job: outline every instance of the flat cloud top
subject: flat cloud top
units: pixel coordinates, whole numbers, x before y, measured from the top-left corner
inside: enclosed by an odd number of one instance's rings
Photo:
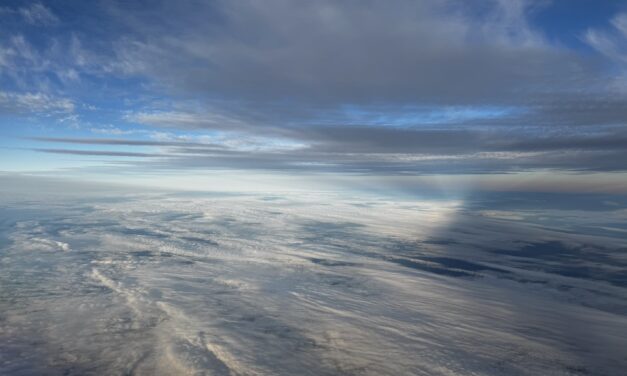
[[[605,210],[594,212],[560,205],[559,194],[546,209],[541,196],[486,203],[483,199],[402,201],[312,193],[283,195],[124,194],[55,196],[41,193],[25,197],[20,190],[1,196],[0,213],[4,219],[0,231],[2,293],[11,299],[0,299],[2,337],[0,370],[4,373],[41,373],[52,369],[68,373],[146,373],[162,375],[187,373],[334,374],[353,371],[375,375],[458,373],[507,374],[567,373],[574,369],[591,374],[616,373],[624,369],[626,315],[624,241],[626,235],[619,224],[624,222],[627,204],[621,196],[594,203]]]

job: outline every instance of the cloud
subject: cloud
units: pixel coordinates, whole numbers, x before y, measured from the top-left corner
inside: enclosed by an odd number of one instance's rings
[[[18,13],[24,18],[26,22],[36,25],[51,25],[55,24],[59,22],[59,20],[55,14],[47,7],[40,3],[33,3],[26,7],[19,8]]]
[[[610,23],[610,27],[603,29],[588,29],[584,36],[584,40],[593,48],[615,63],[616,67],[621,71],[621,75],[615,79],[615,88],[624,94],[627,93],[627,46],[627,13],[620,13],[613,18]]]
[[[94,145],[114,145],[137,146],[170,146],[193,147],[205,147],[207,148],[214,147],[216,146],[208,143],[174,141],[160,141],[138,140],[121,139],[99,138],[70,138],[48,137],[32,137],[28,139],[36,141],[59,143]]]
[[[55,115],[73,113],[75,109],[75,105],[73,101],[67,98],[61,98],[45,93],[21,93],[0,91],[0,113],[37,113],[45,115]]]
[[[464,155],[469,161],[458,161],[460,173],[467,164],[477,165],[468,172],[494,169],[499,172],[525,168],[607,169],[621,171],[626,167],[613,160],[621,154],[601,153],[599,146],[610,139],[621,140],[627,99],[608,89],[616,78],[607,74],[607,62],[552,44],[529,20],[530,13],[538,10],[538,4],[522,1],[488,2],[476,9],[459,2],[396,2],[394,7],[374,0],[366,8],[357,3],[319,2],[305,5],[273,0],[261,6],[251,2],[229,3],[220,1],[207,5],[197,6],[184,2],[148,13],[131,15],[121,21],[135,33],[118,44],[118,59],[135,64],[124,72],[152,77],[175,93],[196,97],[198,101],[186,110],[184,103],[175,110],[131,112],[126,119],[143,125],[194,130],[223,130],[288,139],[307,146],[306,152],[249,156],[291,165],[326,166],[359,165],[358,169],[408,171],[424,170],[416,161],[452,160]],[[162,39],[159,24],[173,31]],[[595,127],[597,131],[568,129],[576,126]],[[436,113],[457,108],[448,118]],[[458,108],[469,108],[475,115],[465,116]],[[619,142],[609,142],[608,149],[619,150]],[[113,6],[108,10],[118,16],[123,9]],[[614,20],[615,29],[620,29],[620,16]],[[196,166],[207,161],[201,160],[190,164]],[[244,165],[241,158],[232,163]],[[208,98],[222,98],[217,103]]]
[[[200,113],[176,111],[157,111],[153,112],[141,112],[131,113],[126,116],[126,120],[136,123],[158,127],[182,129],[227,129],[240,128],[246,124],[239,120],[224,114],[205,112]]]
[[[328,1],[302,4],[285,1],[270,1],[261,6],[249,1],[235,3],[219,1],[205,6],[186,2],[147,14],[130,17],[127,25],[137,33],[137,38],[123,41],[118,50],[120,60],[136,62],[134,72],[148,75],[170,86],[174,91],[268,102],[283,100],[314,103],[417,102],[445,104],[474,103],[488,100],[496,102],[517,98],[529,91],[567,85],[574,79],[583,79],[586,68],[585,60],[551,47],[525,22],[528,5],[524,2],[496,2],[481,16],[471,16],[461,1],[396,2],[392,8],[384,1],[371,1],[367,8],[357,2],[340,3]],[[159,24],[173,31],[166,38],[160,38]],[[155,24],[155,18],[166,14],[169,18]],[[213,23],[204,22],[206,18],[215,19]]]
[[[41,148],[36,148],[31,150],[45,153],[60,154],[65,154],[87,156],[96,156],[119,157],[138,157],[142,158],[151,157],[162,157],[164,154],[157,154],[134,152],[109,151],[97,150],[85,150],[63,149]]]
[[[30,250],[55,250],[67,252],[70,251],[70,246],[66,243],[47,239],[37,238],[32,238],[30,247],[28,247],[27,250],[30,248]]]
[[[39,45],[33,44],[31,39],[23,34],[7,32],[0,37],[0,80],[3,84],[3,90],[0,90],[0,113],[7,114],[49,117],[57,117],[76,124],[76,120],[68,117],[70,113],[76,115],[76,99],[69,97],[66,91],[61,89],[57,83],[78,79],[76,71],[68,66],[64,58],[60,57],[61,53],[56,48],[54,43],[47,48],[43,48]]]
[[[160,161],[136,166],[148,169],[166,170],[173,169],[216,169],[231,168],[255,170],[259,169],[312,172],[318,171],[353,172],[380,174],[435,174],[500,173],[552,169],[563,171],[627,171],[624,158],[627,154],[627,135],[621,128],[584,135],[560,131],[538,134],[534,132],[454,129],[449,130],[335,126],[306,128],[291,133],[291,138],[250,138],[237,132],[211,136],[167,138],[163,140],[141,140],[94,138],[53,138],[39,137],[31,139],[39,142],[93,145],[140,146],[159,148]],[[64,149],[67,154],[73,149]]]
[[[580,211],[580,203],[598,205],[602,197],[551,195],[501,195],[499,204],[480,196],[466,199],[400,200],[369,195],[317,193],[243,194],[147,192],[135,187],[113,193],[101,184],[79,185],[46,178],[3,179],[0,207],[4,268],[0,268],[3,291],[12,298],[0,300],[2,339],[0,354],[11,354],[11,362],[0,364],[1,371],[37,374],[48,371],[108,374],[161,372],[168,374],[223,373],[298,374],[306,364],[312,374],[364,373],[369,374],[453,373],[470,374],[516,374],[522,365],[530,374],[582,372],[621,373],[627,337],[615,335],[625,327],[624,232],[598,229],[625,221],[625,199],[618,197],[618,210]],[[545,202],[567,203],[569,208],[545,207]],[[64,195],[32,187],[54,187]]]
[[[627,63],[627,50],[625,50],[623,42],[627,39],[627,13],[620,13],[611,20],[611,28],[608,30],[588,29],[584,37],[585,41],[589,43],[594,48],[611,58]]]
[[[35,2],[25,6],[17,8],[7,7],[0,7],[0,15],[7,15],[12,16],[19,15],[26,23],[37,26],[49,26],[57,24],[60,20],[48,7],[38,2]]]
[[[229,2],[220,0],[208,3],[189,1],[132,5],[108,1],[93,8],[67,5],[90,22],[77,22],[71,33],[49,35],[43,44],[23,27],[10,29],[0,50],[1,77],[14,84],[0,98],[0,106],[5,113],[65,112],[84,120],[82,97],[104,101],[89,113],[91,133],[128,137],[128,140],[64,138],[70,144],[126,146],[154,147],[160,161],[137,160],[136,168],[179,169],[222,168],[354,172],[389,174],[434,173],[501,173],[548,169],[571,171],[625,171],[624,149],[627,94],[616,90],[622,79],[622,43],[625,37],[625,15],[618,14],[606,26],[588,30],[584,39],[594,51],[566,46],[547,36],[533,17],[551,3],[524,1],[395,1],[393,6],[383,1],[297,3],[282,0]],[[64,142],[51,136],[41,142]],[[41,90],[26,90],[38,84]]]

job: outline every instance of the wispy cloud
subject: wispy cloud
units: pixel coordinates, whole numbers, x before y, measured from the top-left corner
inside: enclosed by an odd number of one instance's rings
[[[27,22],[32,24],[49,25],[55,24],[59,22],[58,17],[47,7],[40,3],[34,3],[27,6],[19,8],[17,11]]]
[[[57,24],[59,22],[59,18],[51,11],[51,9],[39,2],[35,2],[30,4],[27,4],[21,7],[10,7],[8,6],[0,7],[0,17],[2,14],[21,17],[26,22],[31,25],[46,26]]]
[[[140,140],[122,139],[100,138],[70,138],[48,137],[30,137],[31,140],[55,143],[84,144],[87,145],[115,145],[138,146],[170,146],[193,147],[215,147],[216,145],[207,143],[191,142],[161,141]]]
[[[124,157],[139,157],[143,158],[150,157],[162,157],[162,154],[157,154],[134,152],[109,151],[99,150],[87,150],[65,149],[39,148],[35,148],[34,151],[56,154],[67,154],[71,155],[92,156]]]
[[[55,114],[53,115],[72,113],[75,109],[75,105],[71,99],[57,97],[49,94],[37,92],[38,93],[21,93],[0,91],[0,112],[9,113],[37,113],[46,115]]]

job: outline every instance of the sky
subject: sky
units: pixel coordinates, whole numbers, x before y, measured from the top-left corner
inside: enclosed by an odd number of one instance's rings
[[[627,3],[617,0],[546,0],[300,1],[5,1],[0,4],[0,173],[48,175],[121,183],[139,183],[196,190],[349,189],[407,193],[419,188],[461,192],[466,190],[627,193]]]

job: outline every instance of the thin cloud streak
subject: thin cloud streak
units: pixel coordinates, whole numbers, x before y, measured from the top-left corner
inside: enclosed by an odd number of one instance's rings
[[[63,149],[39,148],[34,148],[33,151],[45,153],[60,154],[76,155],[87,156],[99,156],[122,157],[139,157],[143,158],[150,157],[162,157],[166,155],[161,154],[141,153],[137,152],[105,151],[85,150]]]

